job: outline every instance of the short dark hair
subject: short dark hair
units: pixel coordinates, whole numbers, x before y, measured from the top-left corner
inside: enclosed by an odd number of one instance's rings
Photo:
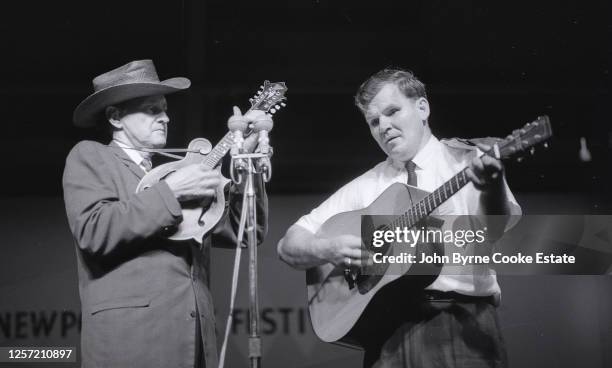
[[[397,68],[385,68],[368,78],[359,88],[355,97],[355,105],[364,113],[372,100],[385,84],[390,83],[395,84],[398,88],[406,97],[416,99],[422,97],[427,98],[426,89],[425,85],[411,71]]]

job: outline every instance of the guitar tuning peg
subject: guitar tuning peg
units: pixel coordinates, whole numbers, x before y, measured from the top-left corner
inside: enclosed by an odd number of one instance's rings
[[[589,149],[588,150],[587,142],[585,137],[581,137],[580,140],[580,144],[579,157],[581,161],[585,162],[589,162],[592,160],[592,156]]]
[[[277,110],[275,108],[271,108],[270,111],[273,115]]]
[[[258,91],[257,94],[258,96],[261,95],[262,91]]]
[[[283,107],[287,106],[286,105],[286,103],[282,102],[279,104]]]
[[[274,107],[278,110],[282,107],[278,104],[277,103]]]
[[[249,98],[249,102],[251,102],[251,104],[254,100],[254,98]]]

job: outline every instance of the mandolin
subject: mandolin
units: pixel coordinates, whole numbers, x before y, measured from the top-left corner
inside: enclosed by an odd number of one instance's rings
[[[179,225],[167,232],[167,238],[174,240],[181,240],[194,239],[201,243],[203,238],[220,220],[225,210],[225,197],[224,188],[231,181],[225,177],[216,189],[216,195],[209,199],[181,202],[183,220]],[[189,143],[187,153],[183,159],[158,166],[153,169],[142,178],[137,187],[136,192],[145,190],[174,172],[181,168],[195,163],[203,165],[209,169],[221,170],[220,161],[231,148],[233,141],[233,134],[229,132],[211,149],[212,145],[206,138],[196,138]],[[258,110],[273,114],[284,105],[285,95],[287,88],[284,82],[271,83],[266,80],[255,96],[250,99],[251,107],[247,112],[253,110]]]
[[[424,288],[436,279],[437,274],[419,269],[421,265],[390,265],[379,273],[354,275],[348,274],[343,266],[336,266],[329,263],[306,270],[306,278],[309,310],[313,328],[318,337],[326,342],[334,342],[354,346],[363,346],[363,342],[367,337],[366,326],[381,326],[389,312],[386,307],[396,302],[399,294],[409,295],[410,291]],[[394,224],[404,224],[407,229],[414,228],[419,224],[437,220],[429,216],[433,211],[467,184],[469,180],[464,169],[431,193],[400,183],[395,183],[385,190],[374,202],[364,209],[336,214],[325,222],[317,233],[316,237],[329,238],[350,234],[361,237],[364,244],[368,243],[361,234],[371,234],[374,230],[382,228],[395,228]],[[494,155],[501,159],[511,158],[527,151],[532,151],[535,145],[548,139],[553,134],[548,116],[543,116],[514,132],[505,139],[498,140],[496,144],[499,155]],[[420,244],[412,248],[401,247],[410,251],[416,256],[431,251],[430,244]],[[397,247],[391,242],[384,252],[390,256]]]

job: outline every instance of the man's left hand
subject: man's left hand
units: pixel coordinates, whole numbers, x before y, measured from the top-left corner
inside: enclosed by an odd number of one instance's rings
[[[500,160],[486,154],[476,158],[471,161],[470,165],[466,171],[468,178],[472,181],[474,186],[479,190],[484,192],[488,192],[500,190],[503,188],[503,165]],[[489,151],[491,147],[483,144],[476,144],[483,151]]]

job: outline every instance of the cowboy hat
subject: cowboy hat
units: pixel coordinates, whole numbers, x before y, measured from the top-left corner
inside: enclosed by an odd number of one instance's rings
[[[191,83],[189,79],[180,77],[172,78],[160,81],[152,60],[136,60],[94,78],[93,83],[94,93],[90,95],[81,102],[73,112],[73,121],[76,126],[83,127],[90,127],[96,124],[96,115],[109,106],[135,98],[157,95],[165,95],[189,88]]]

